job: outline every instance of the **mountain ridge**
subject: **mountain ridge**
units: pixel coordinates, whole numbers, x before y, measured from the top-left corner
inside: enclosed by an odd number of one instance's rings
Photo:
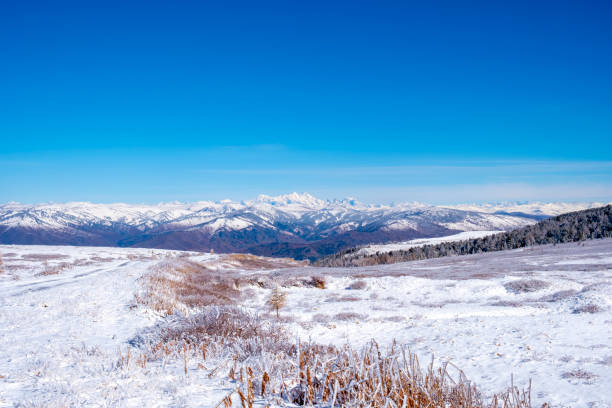
[[[404,243],[404,247],[397,245],[379,246],[376,251],[369,248],[350,248],[316,260],[316,266],[341,267],[368,266],[452,256],[474,254],[522,248],[538,245],[557,244],[572,242],[579,242],[589,239],[599,239],[612,237],[612,203],[604,206],[566,213],[547,218],[537,223],[513,230],[502,232],[491,232],[480,237],[459,237],[464,234],[449,237],[449,241],[441,240],[429,240],[430,242],[410,244],[410,242]]]
[[[292,193],[279,196],[260,195],[256,200],[236,202],[230,200],[162,203],[154,205],[117,203],[103,204],[84,202],[32,204],[7,203],[0,206],[0,243],[9,244],[87,245],[141,247],[227,252],[249,252],[259,255],[315,259],[355,245],[444,236],[463,231],[482,230],[507,230],[533,224],[536,217],[546,217],[541,211],[536,214],[504,214],[498,205],[494,211],[478,211],[474,208],[460,209],[414,202],[389,205],[366,205],[354,199],[323,200],[306,193]]]

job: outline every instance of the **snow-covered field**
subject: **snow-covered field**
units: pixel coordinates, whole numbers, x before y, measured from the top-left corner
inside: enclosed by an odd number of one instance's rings
[[[241,307],[270,319],[265,303],[274,285],[278,284],[287,295],[287,305],[280,310],[281,322],[296,338],[320,344],[349,345],[356,348],[375,338],[384,348],[394,341],[408,345],[425,363],[434,356],[436,363],[450,361],[464,372],[486,394],[501,391],[513,382],[522,387],[532,380],[534,407],[548,401],[554,407],[612,407],[612,239],[588,242],[362,268],[316,268],[299,266],[288,261],[256,261],[250,258],[144,249],[31,246],[0,246],[3,263],[0,282],[0,406],[214,406],[237,385],[228,377],[229,365],[220,359],[174,356],[152,361],[144,357],[140,339],[159,325],[172,324],[181,314],[167,316],[135,300],[143,288],[143,277],[162,264],[168,267],[186,262],[211,270],[245,278],[238,287]],[[311,276],[324,276],[325,289],[295,283]],[[190,308],[184,305],[181,313],[190,314]]]
[[[440,243],[462,241],[470,239],[479,238],[499,233],[504,231],[466,231],[460,233],[441,237],[418,239],[388,244],[374,244],[365,246],[359,249],[355,254],[359,255],[363,254],[367,255],[374,254],[378,252],[388,252],[400,250],[406,250],[415,247],[427,245],[435,245]]]

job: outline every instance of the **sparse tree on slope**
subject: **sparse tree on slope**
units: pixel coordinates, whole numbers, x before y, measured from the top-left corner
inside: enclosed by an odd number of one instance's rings
[[[279,310],[286,305],[286,293],[282,292],[278,286],[276,286],[267,301],[268,306],[273,310],[275,310],[278,318],[279,318]]]

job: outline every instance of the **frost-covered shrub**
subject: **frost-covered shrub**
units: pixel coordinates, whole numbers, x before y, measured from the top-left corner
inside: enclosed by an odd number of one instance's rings
[[[250,343],[254,341],[262,347],[272,351],[278,347],[283,347],[287,340],[287,335],[280,325],[270,321],[266,321],[255,315],[235,306],[213,306],[205,308],[202,312],[186,317],[177,316],[169,320],[168,325],[158,329],[162,341],[167,342],[172,340],[177,341],[187,341],[191,343],[209,343],[223,339],[224,341],[231,340],[237,345],[243,342]]]
[[[330,316],[326,314],[319,313],[312,316],[312,321],[315,322],[324,324],[328,322],[330,320]]]
[[[389,316],[384,318],[385,321],[394,322],[401,322],[406,320],[405,317],[396,315],[397,316]]]
[[[361,300],[362,299],[356,296],[350,296],[346,295],[339,298],[338,301],[345,302],[352,302]]]
[[[311,285],[314,287],[321,289],[325,289],[326,285],[326,281],[324,277],[322,276],[313,276],[311,279]]]
[[[575,308],[574,307],[573,313],[575,314],[588,313],[597,313],[602,311],[602,308],[598,305],[594,304],[590,304],[582,305]]]
[[[517,293],[515,294],[524,293],[535,292],[546,288],[550,286],[550,283],[543,281],[535,279],[521,279],[504,284],[504,286],[508,292]]]
[[[595,374],[581,369],[576,369],[569,372],[562,374],[562,378],[570,380],[582,380],[587,383],[591,383],[595,381],[599,376]]]
[[[355,281],[348,286],[347,289],[354,290],[363,290],[367,288],[367,284],[365,281],[361,280],[356,280],[358,281]]]
[[[572,289],[568,289],[570,290],[565,290],[557,292],[551,295],[546,296],[540,299],[539,300],[539,301],[544,302],[554,302],[562,300],[573,296],[577,294],[577,291]]]
[[[490,303],[491,306],[508,307],[520,307],[524,306],[524,303],[523,302],[515,301],[498,301],[496,302]]]
[[[33,253],[35,254],[25,254],[21,256],[21,259],[31,261],[47,261],[65,259],[70,257],[68,255],[60,254],[39,254]]]
[[[339,313],[334,316],[334,320],[339,321],[359,320],[363,320],[366,316],[357,313],[351,312],[343,312]]]
[[[43,269],[39,274],[38,272],[37,276],[42,276],[55,275],[60,273],[65,270],[70,268],[71,266],[69,263],[63,262],[54,265],[50,265],[45,261],[43,264]]]

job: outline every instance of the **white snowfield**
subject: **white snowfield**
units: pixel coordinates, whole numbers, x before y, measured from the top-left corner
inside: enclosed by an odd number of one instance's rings
[[[407,345],[420,356],[423,365],[434,356],[436,363],[449,360],[463,371],[487,395],[505,389],[513,379],[515,385],[526,386],[531,378],[533,406],[548,402],[554,407],[612,407],[612,239],[560,245],[363,268],[323,268],[301,267],[265,271],[245,270],[240,273],[281,282],[297,277],[325,276],[326,289],[298,286],[284,287],[288,302],[280,314],[288,328],[300,338],[322,344],[350,345],[356,348],[375,338],[383,347],[395,341]],[[138,336],[166,318],[133,301],[141,287],[139,280],[152,266],[178,257],[210,265],[223,262],[218,255],[144,249],[0,245],[3,263],[0,275],[0,407],[26,406],[43,407],[77,406],[164,407],[168,406],[213,407],[236,386],[227,377],[228,368],[221,361],[187,362],[187,376],[182,359],[121,366],[119,362],[129,354],[135,363],[140,356]],[[256,285],[241,287],[243,308],[263,313],[271,289]]]
[[[468,231],[442,237],[417,239],[389,244],[369,245],[363,247],[356,252],[357,255],[368,255],[378,253],[376,252],[382,253],[408,249],[426,245],[435,245],[441,243],[454,242],[458,242],[470,239],[479,238],[503,232],[504,231]]]
[[[578,211],[593,208],[601,207],[612,203],[596,202],[554,202],[550,203],[544,202],[525,202],[521,203],[513,202],[504,202],[500,203],[468,204],[447,205],[443,207],[468,211],[472,211],[490,213],[519,213],[533,215],[550,216],[554,216],[570,212]]]

